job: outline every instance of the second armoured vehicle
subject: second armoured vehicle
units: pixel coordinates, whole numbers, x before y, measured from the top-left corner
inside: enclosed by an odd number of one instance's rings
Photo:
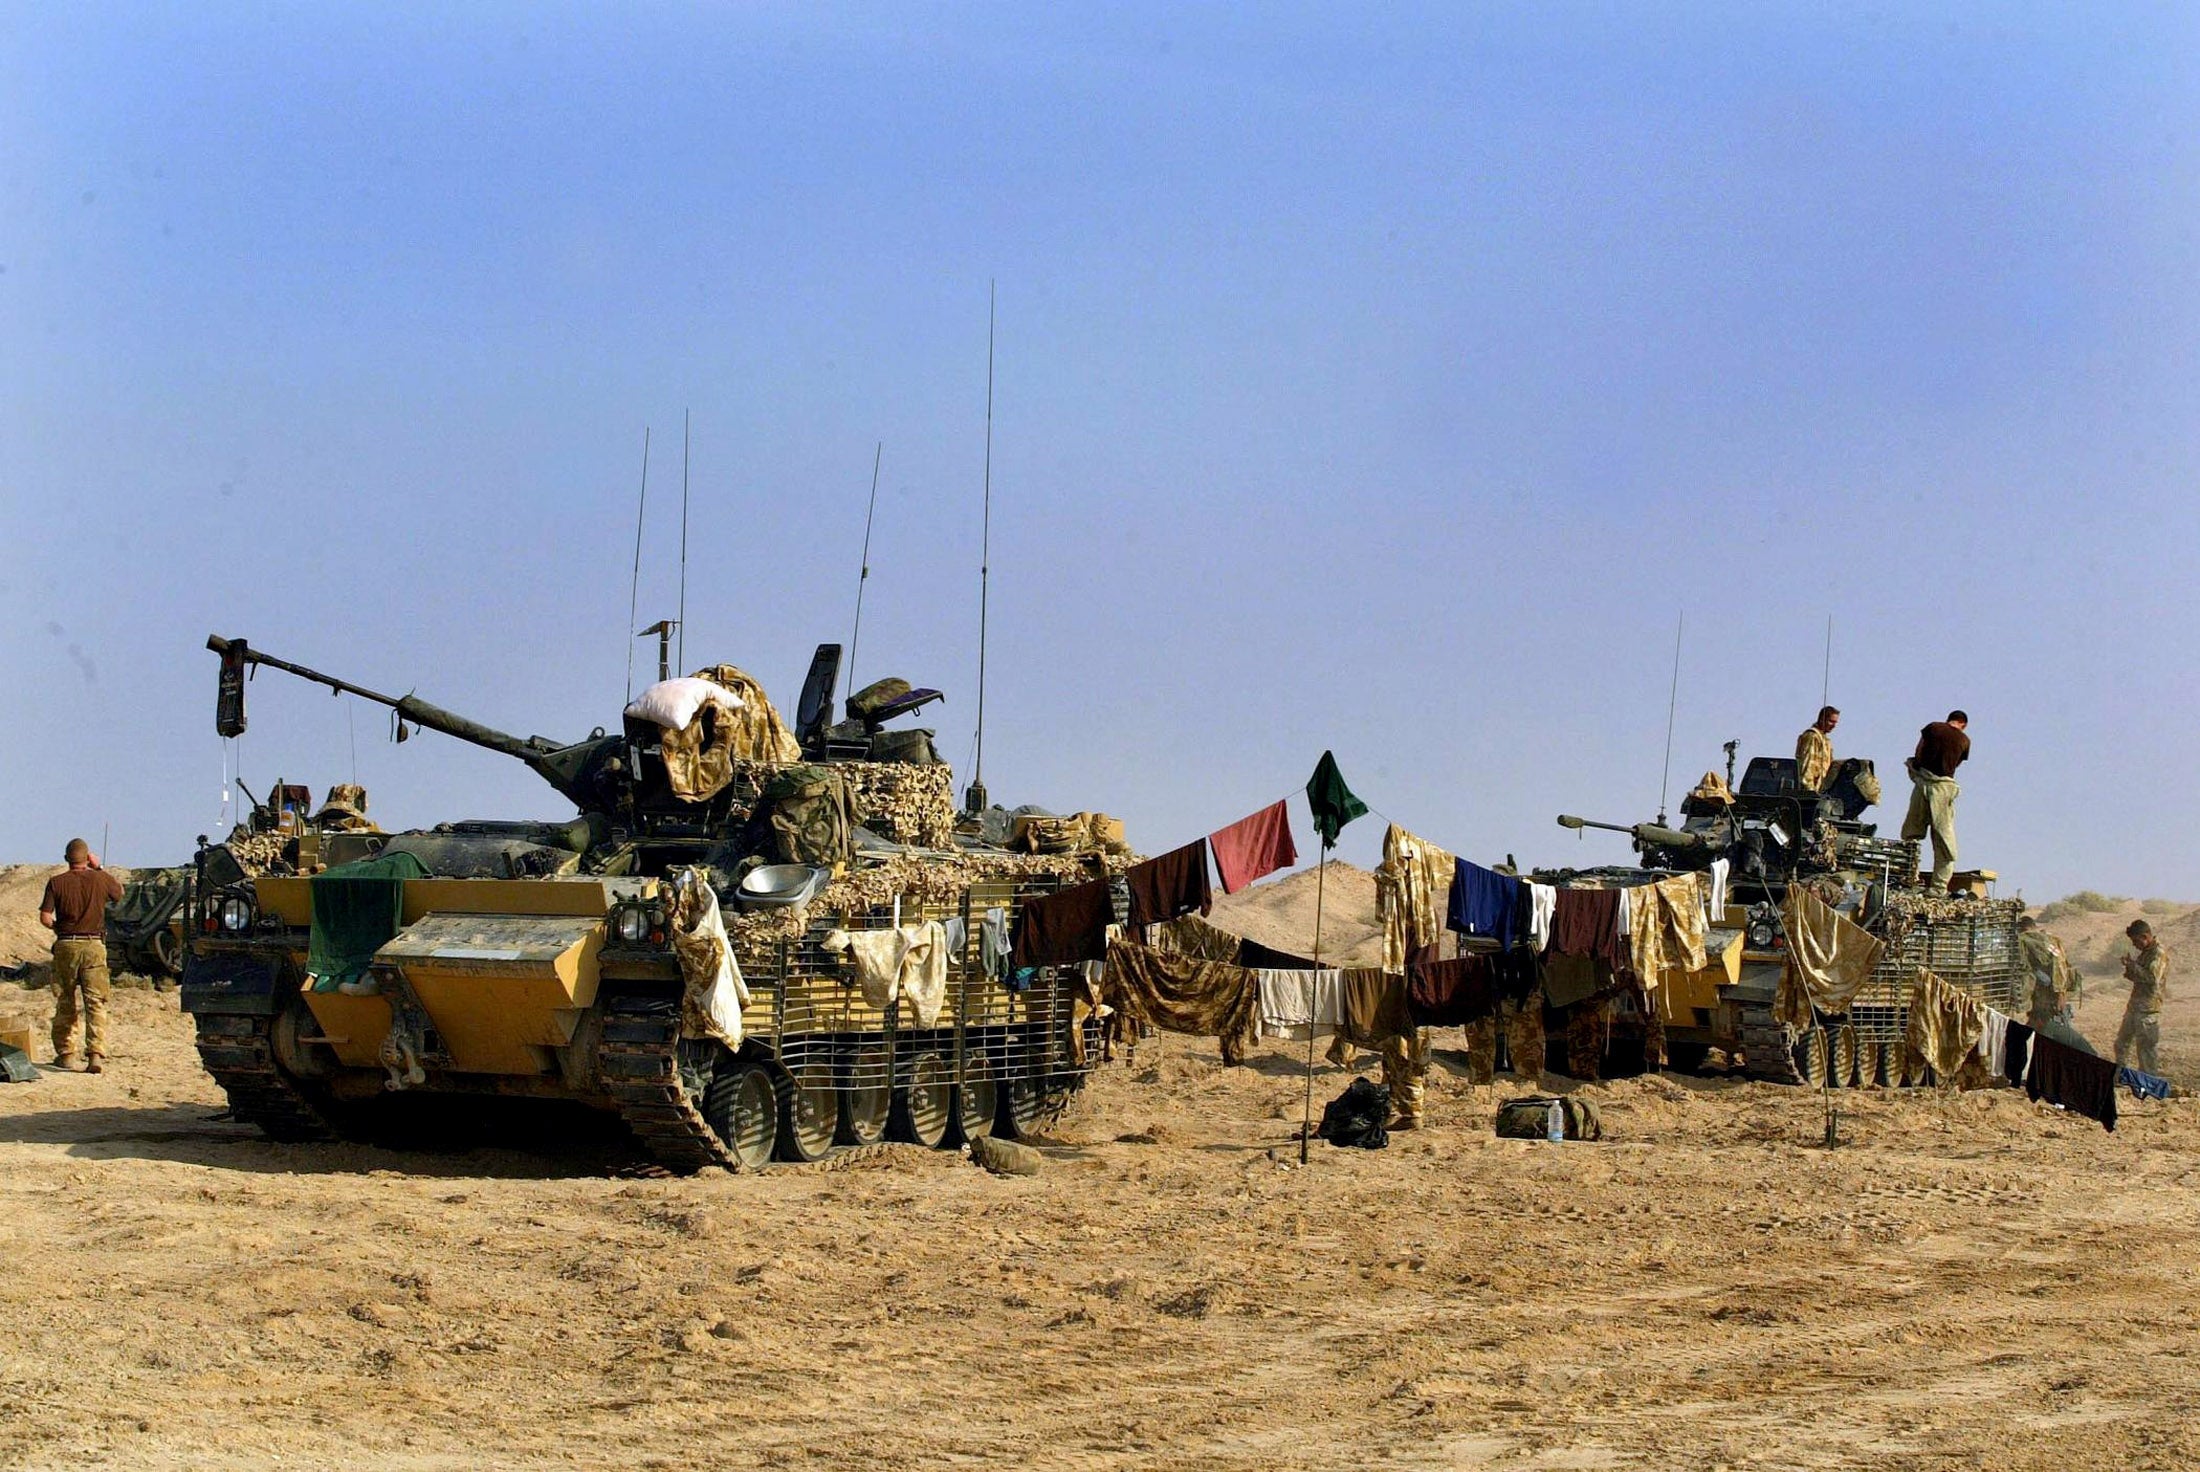
[[[1846,1084],[1905,1081],[1904,1040],[1911,983],[1921,966],[2002,1011],[2023,1014],[2025,981],[2016,934],[2022,901],[1930,892],[1919,875],[1917,842],[1882,837],[1864,815],[1881,796],[1872,762],[1854,758],[1836,765],[1821,791],[1800,785],[1792,759],[1755,757],[1734,784],[1731,746],[1726,780],[1710,772],[1683,802],[1680,824],[1615,825],[1561,815],[1561,826],[1625,832],[1639,855],[1639,864],[1538,874],[1539,878],[1627,883],[1726,864],[1729,897],[1724,919],[1713,919],[1710,967],[1663,984],[1653,994],[1672,1062],[1697,1067],[1714,1047],[1739,1060],[1747,1076],[1771,1081]],[[1881,961],[1845,1016],[1799,1032],[1775,1018],[1774,1001],[1788,958],[1779,909],[1793,884],[1808,884],[1833,907],[1887,943]]]

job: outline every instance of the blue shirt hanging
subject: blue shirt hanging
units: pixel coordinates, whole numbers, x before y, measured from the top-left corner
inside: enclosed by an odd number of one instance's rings
[[[1520,940],[1523,933],[1522,912],[1526,894],[1521,880],[1514,876],[1502,875],[1462,858],[1457,860],[1448,906],[1448,927],[1465,935],[1494,938],[1507,950]]]

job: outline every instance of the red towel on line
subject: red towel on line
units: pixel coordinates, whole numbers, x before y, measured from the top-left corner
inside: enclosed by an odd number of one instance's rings
[[[1225,893],[1234,893],[1267,875],[1295,864],[1297,855],[1289,827],[1286,803],[1281,800],[1209,836],[1209,841]]]

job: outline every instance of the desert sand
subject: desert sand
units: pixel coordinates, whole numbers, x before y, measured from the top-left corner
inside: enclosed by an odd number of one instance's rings
[[[1580,1086],[1604,1113],[1606,1141],[1555,1145],[1494,1139],[1490,1116],[1517,1084],[1467,1085],[1456,1032],[1439,1033],[1430,1127],[1372,1153],[1315,1145],[1309,1168],[1296,1165],[1301,1063],[1284,1047],[1225,1070],[1206,1041],[1165,1036],[1104,1067],[1052,1132],[1038,1177],[994,1178],[956,1154],[899,1147],[852,1166],[649,1180],[614,1134],[566,1125],[541,1148],[448,1141],[433,1151],[277,1146],[224,1119],[172,993],[118,992],[114,1072],[0,1088],[0,1189],[14,1265],[0,1292],[0,1463],[13,1467],[935,1466],[1652,1468],[2171,1468],[2200,1464],[2200,1283],[2200,1102],[2130,1104],[2114,1135],[2007,1091],[1841,1095],[1841,1148],[1825,1151],[1819,1097],[1799,1089],[1673,1075]],[[2083,1023],[2098,1041],[2114,1029],[2122,992],[2095,975]],[[1228,906],[1266,910],[1284,944],[1297,896],[1277,885]],[[2200,1007],[2180,999],[2165,1030],[2190,1061]],[[0,986],[0,1009],[46,1014],[49,994]],[[1316,1099],[1334,1096],[1349,1075],[1324,1066]]]

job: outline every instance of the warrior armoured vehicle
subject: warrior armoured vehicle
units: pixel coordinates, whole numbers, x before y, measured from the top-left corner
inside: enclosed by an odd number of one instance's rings
[[[316,872],[241,877],[204,848],[188,905],[192,933],[181,986],[203,1061],[242,1118],[282,1141],[370,1134],[390,1094],[571,1100],[619,1115],[656,1160],[677,1170],[818,1158],[836,1146],[896,1138],[932,1145],[1031,1126],[1081,1082],[1093,1028],[1083,974],[1074,968],[1010,971],[998,941],[1028,898],[1123,866],[1123,852],[1018,853],[957,830],[950,775],[925,734],[883,724],[940,696],[896,683],[851,697],[849,719],[832,720],[840,648],[819,648],[792,732],[753,681],[729,665],[700,672],[706,699],[677,727],[637,715],[571,744],[507,735],[409,696],[393,698],[215,637],[223,665],[216,725],[229,736],[244,728],[243,676],[262,665],[391,707],[400,726],[429,728],[525,762],[579,810],[569,822],[463,821],[414,832],[320,834]]]
[[[1739,1057],[1747,1076],[1776,1081],[1846,1085],[1905,1082],[1904,1040],[1910,984],[1922,966],[2002,1011],[2022,1013],[2024,981],[2016,935],[2022,901],[1929,892],[1920,879],[1916,841],[1881,837],[1863,815],[1881,796],[1872,762],[1858,758],[1837,763],[1821,791],[1800,785],[1793,759],[1754,757],[1734,785],[1731,744],[1727,779],[1710,772],[1683,802],[1680,824],[1615,825],[1561,815],[1561,826],[1627,833],[1640,857],[1640,864],[1538,874],[1539,878],[1629,883],[1673,873],[1705,871],[1725,859],[1729,901],[1723,918],[1713,917],[1707,969],[1668,981],[1654,992],[1670,1058],[1678,1067],[1698,1067],[1713,1047]],[[1788,955],[1779,910],[1791,884],[1808,884],[1832,907],[1887,942],[1882,959],[1846,1016],[1801,1033],[1775,1019],[1773,1002]]]

